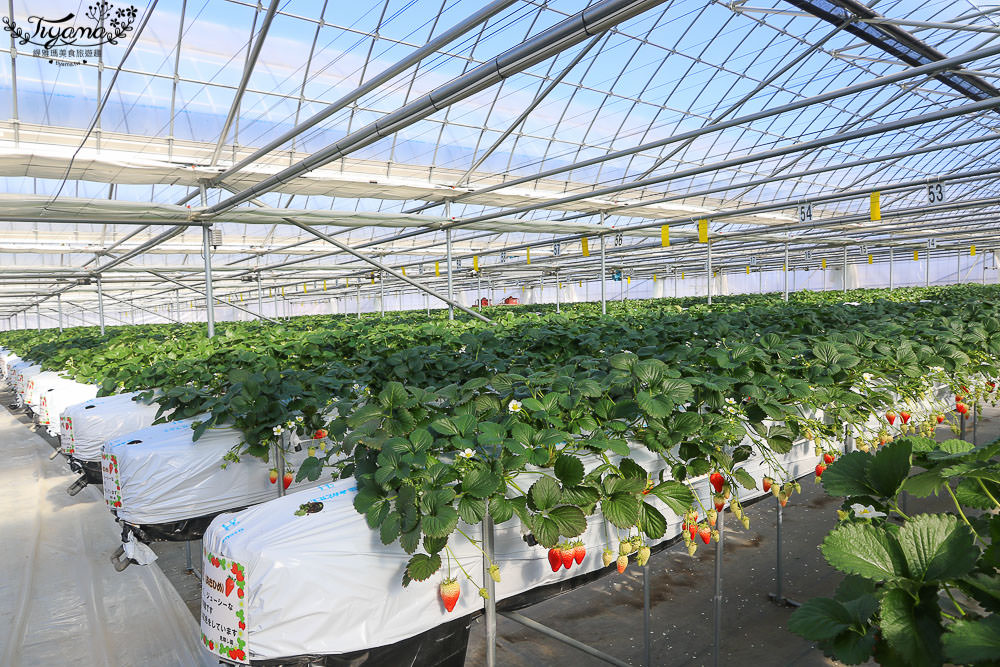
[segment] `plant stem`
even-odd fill
[[[973,533],[977,540],[982,543],[982,540],[969,521],[964,512],[958,500],[950,486],[947,482],[944,487],[948,492],[952,499],[962,519],[967,525]]]
[[[967,615],[963,608],[959,605],[953,596],[947,584],[943,584],[943,587],[947,595],[955,607],[962,616]]]
[[[1000,504],[997,500],[990,492],[986,486],[982,478],[977,478],[978,483],[986,494],[995,505],[1000,509]]]

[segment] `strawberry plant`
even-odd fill
[[[959,439],[939,443],[920,435],[898,439],[874,454],[853,451],[830,464],[821,481],[830,495],[844,498],[838,526],[825,538],[821,550],[828,563],[846,575],[832,598],[813,598],[793,613],[788,626],[794,632],[817,642],[825,654],[847,664],[859,664],[873,657],[882,665],[994,664],[1000,654],[1000,555],[996,548],[1000,537],[1000,441],[978,447]],[[918,497],[944,493],[954,504],[951,512],[909,516],[900,506],[899,496],[904,490]]]

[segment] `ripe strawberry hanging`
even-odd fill
[[[460,594],[460,584],[453,578],[445,578],[439,586],[439,595],[447,611],[451,613],[456,605]]]
[[[771,487],[773,483],[773,479],[769,477],[765,476],[762,480],[762,488],[765,493],[770,491]]]
[[[957,395],[956,394],[955,399],[956,404],[963,402],[964,398],[964,396],[962,395]]]
[[[616,563],[619,574],[624,572],[628,564],[628,557],[624,555],[620,555],[617,559]]]
[[[907,424],[911,416],[909,412],[905,411],[900,411],[900,416],[903,424]]]
[[[553,572],[558,571],[562,566],[563,561],[561,548],[558,546],[551,548],[548,552],[548,561]]]
[[[327,437],[328,433],[325,429],[317,429],[313,435],[313,439],[317,440],[322,439]]]
[[[698,533],[704,543],[707,544],[711,541],[711,531],[708,526],[702,525],[699,530]]]
[[[573,548],[567,544],[562,548],[561,553],[561,559],[563,567],[568,570],[574,563],[574,559]]]
[[[721,473],[717,472],[713,472],[710,476],[709,480],[715,491],[715,493],[721,493],[725,483],[725,479]]]
[[[896,417],[896,413],[892,411],[890,411],[885,414],[887,420],[890,425],[893,425],[895,421]]]
[[[835,459],[833,455],[829,453],[825,453],[823,457],[825,463],[828,464],[832,463]]]
[[[723,509],[725,504],[725,500],[723,496],[719,494],[715,494],[717,495],[713,496],[715,510],[720,513]]]
[[[938,414],[936,417],[937,423],[940,424],[945,420],[945,416],[942,414]]]
[[[968,408],[966,404],[962,403],[958,403],[956,407],[956,411],[965,416],[968,412]]]
[[[278,478],[278,473],[277,469],[272,468],[269,473],[269,479],[271,484],[275,484],[277,482]]]
[[[826,468],[826,465],[822,464],[818,464],[815,468],[815,474],[817,479],[821,477]]]
[[[573,558],[577,564],[581,564],[586,556],[586,548],[582,542],[577,542],[573,549]]]
[[[286,471],[283,477],[283,488],[287,490],[293,481],[294,477],[291,471]]]

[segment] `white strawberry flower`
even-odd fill
[[[280,425],[273,426],[272,431],[274,435],[279,435],[284,431],[283,426],[279,424]]]
[[[475,454],[474,450],[470,448],[466,448],[466,449],[462,451],[459,455],[467,459],[471,459]]]
[[[522,403],[516,400],[517,399],[512,399],[508,405],[508,410],[512,413],[519,412],[522,408]]]
[[[885,517],[886,514],[875,510],[873,505],[866,506],[859,503],[854,503],[851,508],[857,518],[878,518]]]
[[[295,418],[296,422],[301,423],[305,420],[304,419],[302,415],[297,415]]]

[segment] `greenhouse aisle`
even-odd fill
[[[66,664],[118,667],[126,665],[165,666],[215,664],[199,647],[199,626],[158,567],[131,567],[117,574],[108,558],[120,542],[115,525],[104,504],[99,487],[87,487],[74,498],[64,491],[75,478],[61,461],[49,461],[50,446],[5,409],[0,409],[0,452],[5,462],[5,479],[0,488],[0,663],[5,667]]]

